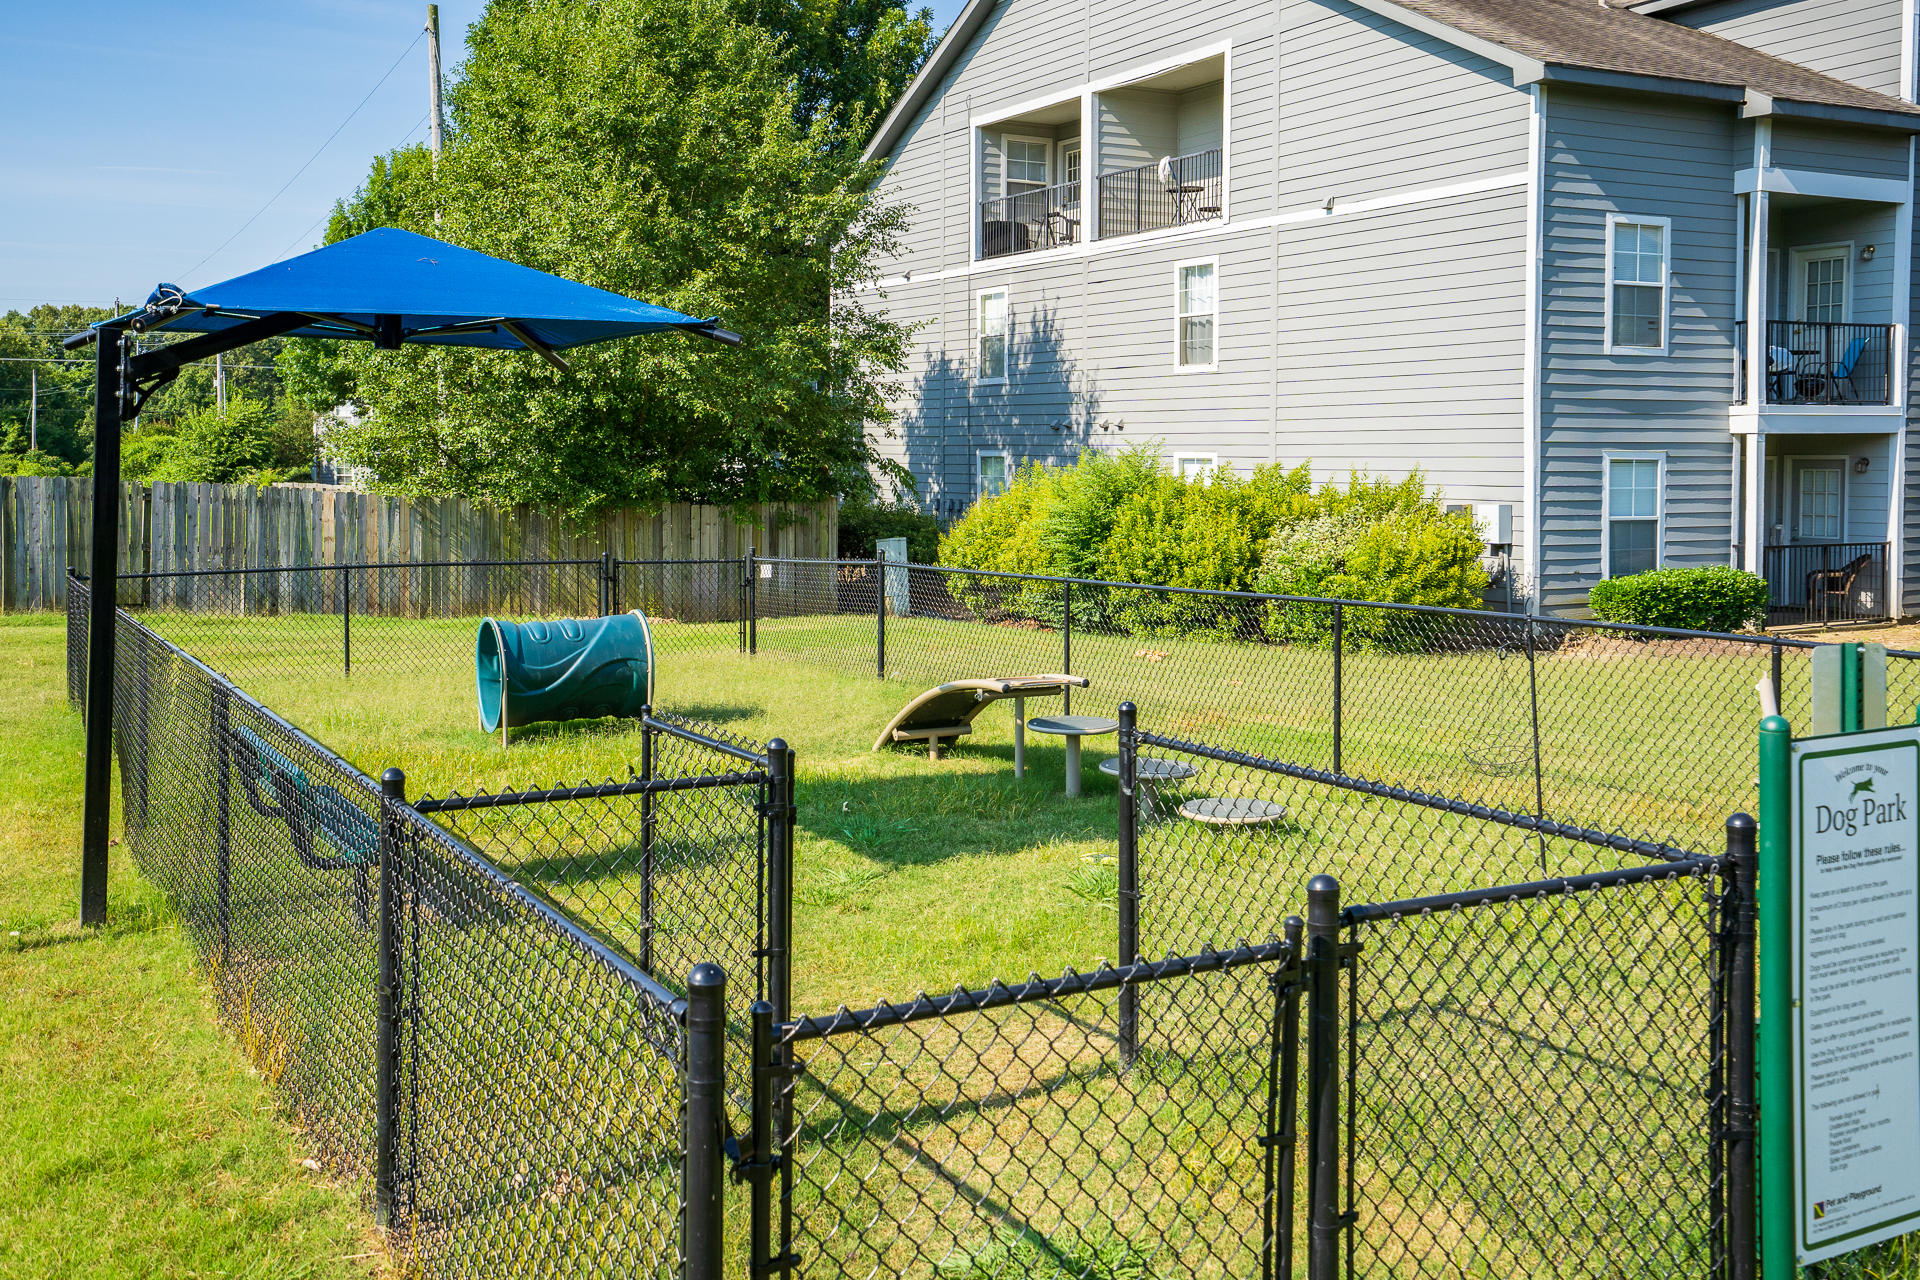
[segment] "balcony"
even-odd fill
[[[980,202],[979,206],[981,258],[995,258],[1079,243],[1082,237],[1081,182],[1073,181]]]
[[[1164,157],[1154,162],[1102,174],[1098,177],[1099,233],[1102,239],[1219,220],[1224,210],[1224,188],[1221,150],[1217,148],[1184,155]]]
[[[1890,617],[1887,578],[1889,545],[1883,542],[1770,545],[1763,548],[1762,573],[1768,584],[1768,625],[1816,624],[1873,621]]]
[[[1765,382],[1765,402],[1770,405],[1839,406],[1886,406],[1892,404],[1893,325],[1802,321],[1768,321],[1767,328],[1768,367]],[[1745,321],[1735,326],[1738,353],[1734,403],[1746,403],[1745,354],[1747,350]]]

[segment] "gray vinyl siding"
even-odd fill
[[[1737,239],[1736,203],[1731,193],[1734,123],[1731,111],[1580,92],[1555,86],[1545,99],[1542,367],[1543,605],[1578,610],[1601,569],[1603,459],[1608,452],[1659,453],[1666,457],[1664,564],[1726,564],[1733,538],[1730,508],[1732,449],[1727,417],[1732,381]],[[1671,218],[1668,355],[1605,354],[1606,220],[1609,213]]]
[[[1725,0],[1719,3],[1681,10],[1672,16],[1686,25],[1711,32],[1809,68],[1891,96],[1901,96],[1901,0]]]
[[[1189,90],[1178,95],[1175,150],[1177,154],[1188,155],[1221,147],[1224,139],[1223,98],[1222,86],[1215,84]]]
[[[1772,129],[1771,163],[1775,168],[1816,170],[1851,176],[1905,181],[1907,174],[1907,137],[1898,134],[1838,128],[1805,121],[1776,120]],[[1741,167],[1750,167],[1750,156]]]
[[[1514,503],[1516,547],[1524,547],[1523,415],[1526,272],[1526,192],[1522,186],[1487,194],[1279,228],[1276,245],[1279,457],[1289,463],[1311,459],[1322,477],[1360,471],[1399,476],[1418,466],[1452,498]]]
[[[1896,254],[1892,251],[1897,224],[1893,206],[1833,203],[1776,212],[1770,224],[1769,246],[1775,255],[1776,283],[1770,291],[1775,303],[1774,319],[1794,318],[1795,286],[1794,250],[1844,244],[1851,245],[1848,266],[1851,303],[1847,319],[1859,323],[1888,323],[1893,320],[1892,303]],[[1860,262],[1860,253],[1869,243],[1877,248],[1873,260]]]
[[[1096,119],[1101,172],[1109,172],[1154,163],[1160,156],[1178,153],[1178,95],[1135,89],[1121,89],[1099,94]]]
[[[1280,131],[1275,203],[1281,208],[1324,202],[1329,196],[1349,200],[1526,168],[1529,107],[1526,95],[1516,90],[1506,69],[1340,0],[1281,0],[1280,110],[1285,127]]]

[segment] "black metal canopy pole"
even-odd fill
[[[106,915],[111,786],[119,488],[124,328],[108,324],[98,330],[94,405],[96,423],[89,595],[88,672],[84,718],[86,736],[80,918],[83,925],[101,924]]]

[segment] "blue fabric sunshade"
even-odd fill
[[[383,227],[189,293],[163,283],[149,299],[143,312],[177,311],[151,327],[176,332],[216,333],[271,315],[307,316],[312,323],[283,331],[299,337],[372,340],[380,347],[425,343],[549,352],[608,339],[677,329],[736,343],[737,337],[704,320],[400,229]]]

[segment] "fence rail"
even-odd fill
[[[1815,405],[1891,405],[1895,328],[1891,324],[1774,320],[1766,326],[1767,366],[1764,385],[1765,403]],[[1735,324],[1735,344],[1738,352],[1735,403],[1745,403],[1746,323],[1741,321]]]
[[[1075,181],[979,202],[981,257],[989,258],[1075,244],[1082,240],[1081,182]]]
[[[1888,587],[1889,544],[1882,542],[1774,545],[1763,547],[1763,574],[1769,586],[1768,621],[1770,625],[1884,620],[1891,615],[1892,604]]]
[[[721,508],[674,503],[656,512],[618,509],[582,522],[530,507],[498,507],[456,499],[408,499],[309,485],[252,486],[125,482],[121,495],[119,566],[123,573],[327,566],[371,562],[481,562],[616,558],[630,561],[724,559],[736,563],[752,548],[802,556],[832,554],[837,538],[837,504],[762,504],[741,519]],[[67,571],[86,568],[91,537],[92,479],[84,477],[0,477],[0,613],[61,608]],[[142,603],[123,592],[120,603]]]
[[[1224,209],[1224,180],[1221,150],[1214,149],[1163,159],[1135,167],[1103,173],[1098,178],[1099,217],[1098,234],[1102,239],[1220,219]]]

